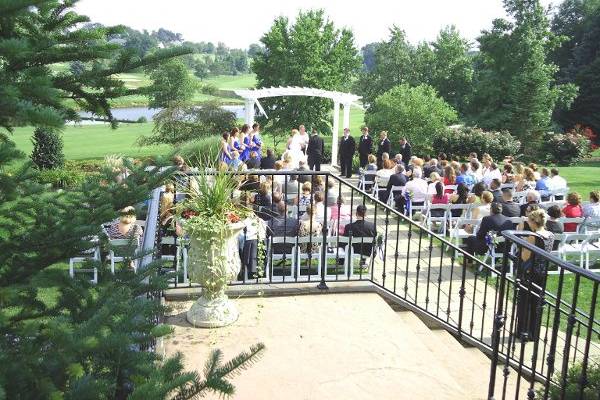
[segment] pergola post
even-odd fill
[[[245,123],[250,126],[252,126],[254,122],[255,112],[254,107],[255,99],[250,98],[246,98],[245,101]]]
[[[343,106],[344,113],[343,120],[343,128],[346,129],[350,127],[349,122],[350,124],[350,111],[351,103],[344,103]]]
[[[333,120],[332,133],[331,161],[331,165],[338,165],[337,159],[338,155],[338,141],[339,127],[339,123],[340,101],[334,100]]]

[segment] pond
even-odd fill
[[[161,109],[151,109],[147,107],[129,107],[125,108],[114,108],[112,111],[114,118],[118,120],[123,120],[136,121],[141,117],[145,117],[148,121],[152,120],[154,115],[158,113]],[[240,105],[224,105],[223,108],[234,113],[237,118],[244,118],[244,106]],[[80,111],[79,114],[82,118],[89,118],[93,115],[89,112]],[[96,123],[93,121],[83,121],[80,123]]]

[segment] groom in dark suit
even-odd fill
[[[307,158],[308,164],[310,169],[316,171],[320,171],[321,164],[324,151],[324,143],[323,139],[319,136],[317,130],[313,128],[311,137],[310,137],[307,148]]]

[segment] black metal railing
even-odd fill
[[[494,266],[460,248],[451,236],[441,236],[426,227],[424,213],[408,215],[388,205],[386,190],[365,192],[351,182],[328,172],[292,171],[251,171],[239,176],[255,210],[265,221],[268,233],[263,247],[252,243],[241,247],[243,263],[240,275],[231,285],[282,283],[314,283],[324,290],[333,282],[366,281],[407,308],[435,322],[464,342],[476,346],[491,357],[488,398],[536,398],[538,390],[545,399],[565,392],[567,373],[575,366],[580,366],[581,374],[580,390],[585,390],[588,369],[596,363],[594,356],[600,353],[600,323],[595,318],[599,276],[543,252],[514,232],[505,232],[504,254]],[[523,279],[521,258],[522,248],[530,249],[535,259],[544,259],[543,267],[557,270],[555,290],[548,290],[544,272],[541,280],[530,282]],[[578,292],[582,285],[592,286],[591,297],[583,308]],[[366,207],[365,223],[356,214],[358,204]],[[182,283],[181,273],[172,286],[194,286],[191,282]],[[310,191],[302,191],[304,180],[312,182]],[[272,202],[280,198],[287,206],[273,207]],[[246,232],[246,240],[260,242],[251,232]],[[568,287],[565,283],[566,275],[572,277],[573,285]],[[524,321],[531,325],[532,331],[522,331]],[[309,208],[318,212],[310,218],[305,216]],[[266,191],[261,181],[273,182]]]

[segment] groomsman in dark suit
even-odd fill
[[[321,162],[324,150],[324,142],[322,138],[318,134],[317,129],[313,128],[311,137],[310,137],[307,148],[307,158],[308,164],[310,169],[316,171],[320,171]]]
[[[362,127],[362,134],[360,138],[359,143],[358,149],[360,162],[360,167],[363,168],[368,164],[368,155],[372,154],[373,148],[373,141],[369,134],[369,127]]]
[[[412,156],[412,152],[411,145],[410,145],[405,137],[403,137],[399,140],[400,148],[400,154],[402,154],[402,158],[404,163],[408,165]]]
[[[391,150],[391,145],[390,141],[387,137],[387,131],[382,131],[380,134],[380,140],[378,144],[377,155],[377,160],[378,168],[382,168],[382,157],[383,153],[388,153],[388,156]]]
[[[341,175],[349,179],[352,175],[352,161],[354,154],[356,150],[356,145],[355,140],[350,134],[350,130],[345,127],[343,137],[340,141],[339,150],[339,155],[341,171]]]

